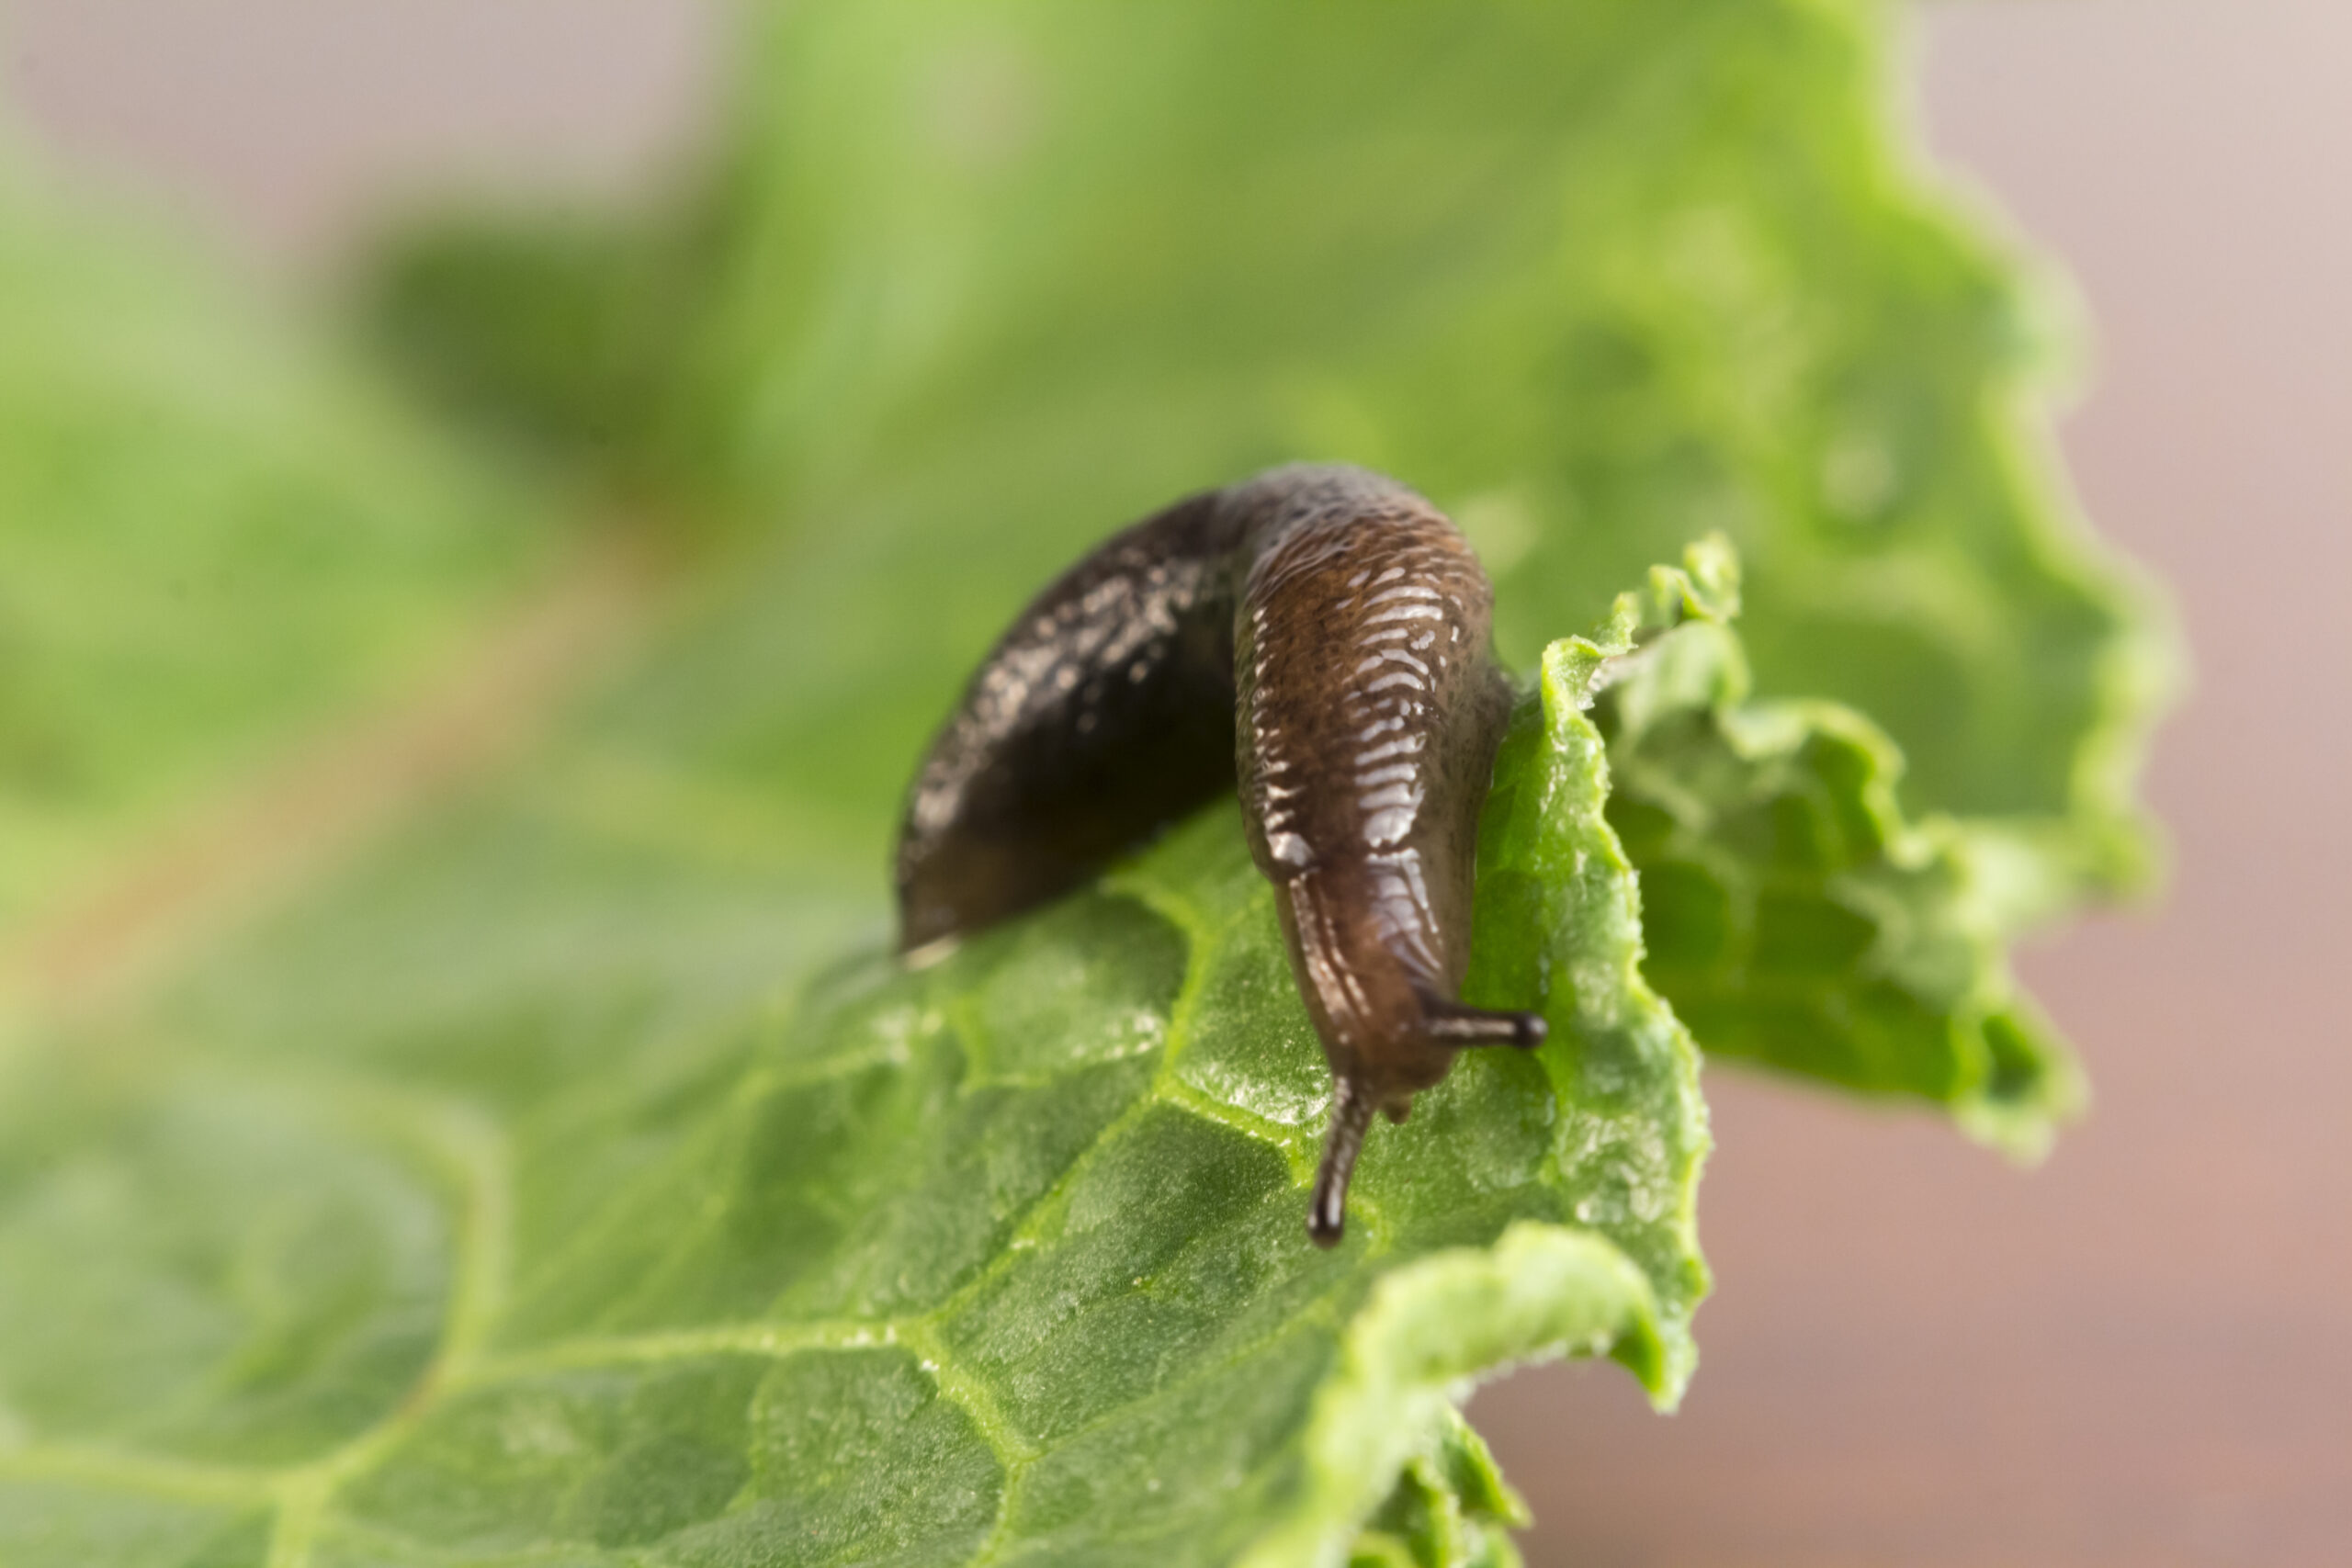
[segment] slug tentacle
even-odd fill
[[[1045,591],[991,652],[927,757],[910,800],[897,863],[903,949],[918,949],[1042,903],[1226,788],[1238,787],[1255,864],[1272,885],[1292,965],[1335,1079],[1330,1134],[1310,1205],[1309,1235],[1327,1247],[1340,1237],[1348,1180],[1374,1109],[1401,1122],[1416,1092],[1442,1081],[1460,1048],[1542,1042],[1540,1016],[1473,1008],[1457,1000],[1468,959],[1476,828],[1511,699],[1490,649],[1491,588],[1464,540],[1430,503],[1396,482],[1358,468],[1293,467],[1184,502],[1115,536]]]
[[[1485,1010],[1442,998],[1423,998],[1426,1026],[1431,1039],[1457,1046],[1508,1045],[1527,1050],[1542,1043],[1547,1034],[1547,1024],[1541,1015],[1532,1012]]]
[[[1376,1102],[1350,1077],[1342,1076],[1335,1079],[1331,1123],[1309,1202],[1308,1231],[1316,1244],[1326,1248],[1336,1245],[1343,1235],[1347,1190]]]

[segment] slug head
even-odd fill
[[[1417,1058],[1417,1069],[1407,1075],[1377,1070],[1373,1061],[1397,1059],[1396,1042],[1374,1059],[1334,1066],[1334,1092],[1329,1130],[1309,1204],[1307,1230],[1316,1246],[1329,1249],[1338,1244],[1344,1235],[1346,1197],[1352,1172],[1375,1109],[1400,1123],[1409,1115],[1413,1093],[1442,1078],[1455,1050],[1498,1043],[1529,1050],[1542,1043],[1547,1033],[1546,1021],[1534,1012],[1489,1010],[1439,998],[1422,997],[1410,1058]]]

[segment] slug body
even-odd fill
[[[1403,1121],[1415,1093],[1441,1082],[1463,1046],[1541,1042],[1541,1017],[1466,1008],[1457,998],[1468,958],[1477,823],[1511,701],[1490,649],[1491,588],[1464,540],[1430,503],[1391,479],[1350,468],[1295,467],[1182,502],[1111,538],[1035,600],[984,662],[924,761],[910,795],[896,863],[903,949],[918,950],[1011,916],[1076,886],[1150,834],[1238,785],[1256,865],[1273,886],[1292,965],[1335,1080],[1331,1131],[1309,1209],[1309,1235],[1327,1247],[1340,1238],[1348,1179],[1374,1110]]]

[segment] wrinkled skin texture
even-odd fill
[[[1341,1235],[1347,1182],[1374,1111],[1402,1121],[1416,1092],[1441,1082],[1460,1047],[1541,1041],[1540,1018],[1467,1008],[1456,999],[1468,958],[1477,822],[1509,714],[1510,690],[1490,652],[1491,587],[1460,533],[1426,501],[1395,481],[1352,468],[1294,467],[1187,500],[1114,536],[1034,600],[990,653],[933,746],[912,787],[897,858],[902,949],[919,952],[1046,901],[1227,788],[1238,787],[1256,866],[1274,886],[1292,965],[1335,1078],[1331,1133],[1309,1208],[1309,1234],[1326,1247]]]

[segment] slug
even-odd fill
[[[925,757],[910,792],[896,856],[901,951],[914,954],[1046,901],[1225,790],[1238,788],[1255,865],[1272,884],[1292,968],[1334,1077],[1330,1129],[1308,1208],[1309,1236],[1327,1248],[1341,1238],[1348,1183],[1374,1110],[1403,1122],[1417,1092],[1440,1083],[1461,1047],[1541,1043],[1546,1027],[1538,1014],[1474,1009],[1457,999],[1469,955],[1476,829],[1512,697],[1490,649],[1491,587],[1466,542],[1437,508],[1396,481],[1356,468],[1295,466],[1185,500],[1114,536],[1036,597],[988,656]]]

